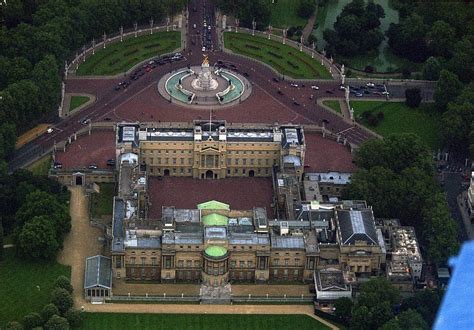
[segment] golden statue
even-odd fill
[[[208,56],[207,54],[203,54],[204,59],[203,60],[202,65],[206,65],[207,66],[209,65]]]

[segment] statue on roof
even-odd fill
[[[203,65],[209,66],[207,65],[209,65],[208,56],[207,54],[203,54],[203,59],[204,57],[202,64]]]

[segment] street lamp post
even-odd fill
[[[150,35],[154,34],[153,33],[153,28],[154,20],[152,17],[150,20]]]
[[[120,29],[120,42],[123,42],[123,26],[121,26]]]
[[[237,34],[239,25],[239,20],[237,17],[235,20],[236,28],[235,26],[235,31]]]
[[[252,36],[255,36],[256,23],[255,19],[253,19],[252,24]]]
[[[134,24],[134,31],[135,35],[134,35],[136,39],[137,37],[137,35],[138,25],[136,21]]]
[[[95,39],[92,39],[92,55],[95,55]]]
[[[103,48],[105,49],[106,48],[106,44],[107,36],[105,32],[104,31],[103,38]]]
[[[268,27],[268,39],[270,40],[272,32],[272,27],[270,24]]]
[[[285,46],[286,42],[287,30],[285,27],[282,32],[283,32],[283,37],[282,42]]]

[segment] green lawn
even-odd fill
[[[91,209],[92,217],[100,217],[104,215],[112,215],[113,211],[113,198],[115,195],[115,183],[99,183],[100,189],[100,193],[95,195],[95,193],[91,195]]]
[[[338,100],[326,100],[322,102],[324,103],[323,104],[334,110],[339,113],[342,113],[340,103]]]
[[[70,106],[69,111],[71,111],[77,108],[87,102],[90,98],[86,96],[72,96],[70,102]]]
[[[295,78],[318,79],[332,79],[331,74],[317,60],[313,59],[307,54],[287,45],[284,45],[278,42],[264,38],[242,33],[226,32],[224,36],[225,47],[236,53],[244,55],[261,61],[269,65],[282,74]]]
[[[300,0],[278,0],[272,4],[270,0],[268,2],[268,7],[270,8],[271,12],[270,24],[275,27],[283,28],[285,27],[287,28],[291,26],[300,26],[304,28],[308,20],[299,17],[297,12],[299,7]]]
[[[117,42],[110,44],[104,49],[98,49],[95,55],[90,55],[83,64],[81,64],[75,74],[82,76],[89,75],[113,75],[124,72],[139,63],[145,60],[165,53],[169,53],[180,47],[180,32],[171,31],[169,32],[159,32],[152,35],[141,36],[137,38],[130,37],[121,42]]]
[[[32,172],[33,174],[46,176],[47,175],[51,165],[51,161],[52,159],[51,155],[47,155],[28,166],[28,170]]]
[[[149,329],[170,329],[185,330],[190,329],[194,330],[201,329],[224,329],[229,330],[234,329],[238,330],[249,329],[276,329],[280,330],[289,329],[307,330],[328,329],[328,327],[306,315],[244,315],[194,314],[125,314],[103,313],[86,313],[82,329],[138,329],[142,330]]]
[[[440,116],[427,104],[423,104],[417,109],[412,109],[406,106],[404,102],[370,101],[351,101],[351,105],[354,109],[355,117],[357,121],[362,123],[376,132],[383,136],[387,136],[391,134],[402,133],[413,133],[419,136],[426,144],[435,149],[440,145]],[[363,111],[368,111],[376,115],[380,112],[384,112],[384,118],[376,127],[372,127],[361,118]]]
[[[19,258],[15,257],[13,248],[5,249],[5,260],[0,263],[0,328],[3,328],[7,322],[14,320],[21,321],[22,317],[30,312],[35,311],[39,312],[46,303],[49,303],[50,295],[54,282],[58,276],[62,275],[70,277],[70,267],[59,264],[55,262],[45,263],[38,263],[26,261]]]

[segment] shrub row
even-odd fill
[[[261,50],[261,48],[253,45],[247,44],[245,44],[245,47],[248,48],[257,50]]]
[[[267,51],[268,54],[275,57],[279,59],[283,59],[283,56],[282,56],[271,51]]]
[[[132,49],[124,53],[123,56],[126,57],[133,54],[138,52],[140,50],[136,48],[134,49]]]

